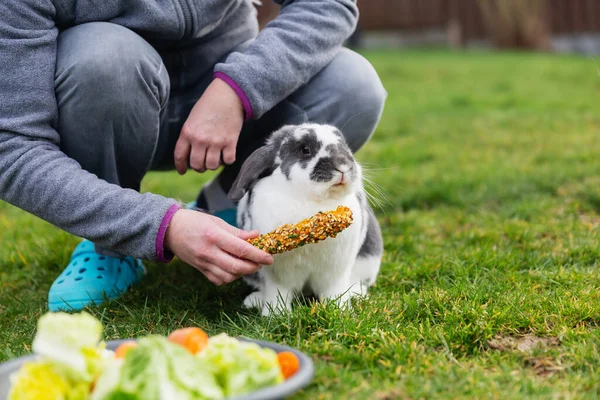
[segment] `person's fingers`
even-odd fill
[[[220,167],[221,153],[221,148],[213,146],[212,146],[207,150],[206,155],[206,169],[211,170],[215,170]]]
[[[244,240],[253,239],[261,235],[258,230],[248,231],[247,231],[239,229],[236,228],[234,233],[232,234],[237,237]]]
[[[225,164],[230,165],[234,163],[236,158],[236,146],[234,145],[228,145],[223,149],[222,153],[223,157],[223,161]]]
[[[240,277],[240,275],[231,273],[226,270],[222,269],[221,265],[215,264],[208,266],[208,271],[212,274],[224,284],[230,283],[234,281]]]
[[[223,257],[216,252],[223,253],[217,248],[215,254],[211,255],[205,254],[201,259],[197,259],[195,263],[193,263],[194,267],[203,273],[210,281],[216,285],[221,285],[232,282],[240,277],[237,275],[224,270],[220,265],[214,263],[213,260],[219,262],[220,259],[225,264],[229,265],[231,263],[227,260],[223,261]]]
[[[176,144],[174,152],[174,161],[177,172],[182,175],[185,174],[188,168],[188,162],[190,154],[191,145],[185,138],[180,136]]]
[[[215,257],[213,263],[228,273],[235,276],[248,275],[253,273],[257,271],[260,267],[257,263],[249,261],[245,259],[237,258],[226,252],[223,251],[213,257]]]
[[[215,256],[209,256],[207,253],[200,258],[195,258],[197,259],[189,264],[193,265],[197,269],[204,274],[209,281],[218,286],[228,283],[232,282],[240,277],[228,272],[222,269],[219,265],[215,265],[211,260],[216,260],[220,258]],[[221,253],[223,252],[217,249],[215,250]]]
[[[239,258],[254,262],[255,263],[263,265],[271,265],[274,261],[272,256],[265,252],[253,246],[243,239],[240,238],[233,235],[224,235],[217,245],[225,251]]]
[[[227,223],[220,218],[216,218],[216,222],[225,230],[231,234],[244,240],[252,239],[258,237],[260,234],[258,230],[246,231],[235,227]]]
[[[211,271],[205,270],[200,271],[203,273],[210,282],[218,286],[220,286],[224,284],[223,280],[219,278],[214,274]]]
[[[198,172],[202,173],[206,171],[206,167],[205,163],[206,157],[206,148],[201,146],[194,146],[191,151],[190,164],[191,168]]]

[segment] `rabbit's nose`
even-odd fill
[[[337,165],[339,166],[335,167],[335,170],[343,174],[349,172],[352,168],[352,166],[351,165],[343,164],[341,165]]]
[[[340,185],[346,183],[348,180],[348,173],[351,169],[352,168],[351,166],[349,167],[346,165],[341,165],[343,166],[339,166],[335,167],[335,170],[341,173],[341,175],[339,183],[336,185]]]

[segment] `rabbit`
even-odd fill
[[[237,224],[243,230],[256,230],[264,234],[286,223],[296,223],[319,212],[336,209],[339,204],[349,207],[353,213],[353,224],[335,237],[274,256],[274,265],[264,266],[256,273],[244,278],[246,282],[258,290],[247,297],[244,302],[244,306],[262,308],[262,315],[269,315],[271,311],[289,310],[294,295],[309,292],[323,301],[335,301],[343,308],[348,307],[350,298],[357,295],[366,295],[367,288],[374,284],[379,272],[383,251],[381,228],[368,202],[362,180],[362,168],[356,161],[340,130],[333,126],[317,124],[286,125],[271,134],[264,146],[256,150],[246,159],[227,196],[238,205]]]

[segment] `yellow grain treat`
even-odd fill
[[[303,246],[306,244],[319,242],[329,237],[335,238],[337,234],[351,225],[353,221],[352,211],[348,207],[342,206],[338,206],[336,210],[325,212],[321,212],[296,224],[287,224],[277,228],[273,231],[253,239],[247,240],[250,244],[271,254],[277,254]]]

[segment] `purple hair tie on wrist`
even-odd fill
[[[223,72],[214,72],[214,78],[219,78],[230,86],[236,93],[240,99],[244,109],[245,113],[245,120],[247,121],[252,119],[253,115],[253,111],[252,106],[246,94],[235,81]]]
[[[164,242],[166,234],[167,229],[174,215],[178,210],[182,208],[179,204],[173,204],[167,211],[161,222],[156,239],[156,257],[159,262],[168,263],[174,258],[174,254],[164,248]]]

